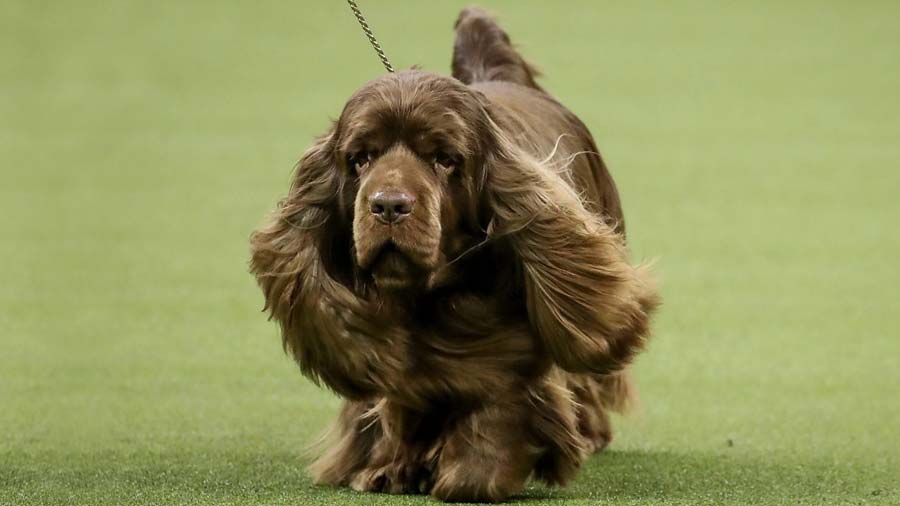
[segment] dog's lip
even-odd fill
[[[392,239],[386,237],[384,240],[370,248],[362,249],[357,249],[355,254],[358,267],[363,270],[367,270],[377,261],[378,257],[384,249],[384,248],[393,243]]]
[[[363,255],[358,255],[358,266],[364,270],[370,270],[388,255],[396,255],[403,258],[418,270],[426,271],[430,270],[429,266],[420,258],[396,242],[392,238],[388,238],[376,247],[372,248]]]

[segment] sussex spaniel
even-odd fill
[[[251,271],[257,276],[272,317],[280,323],[284,346],[311,380],[325,385],[345,399],[330,446],[312,467],[317,482],[392,493],[428,493],[442,500],[502,500],[520,491],[530,475],[549,484],[566,484],[590,453],[604,449],[611,437],[607,411],[623,407],[632,395],[626,367],[648,337],[650,315],[658,300],[645,269],[629,264],[624,243],[624,224],[617,190],[584,123],[535,83],[536,72],[513,48],[506,33],[480,9],[470,7],[457,19],[452,79],[414,69],[386,75],[364,85],[350,98],[336,123],[301,157],[290,191],[264,225],[252,235]]]

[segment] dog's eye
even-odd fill
[[[366,169],[370,163],[377,155],[377,153],[373,151],[359,151],[359,152],[348,154],[348,165],[352,166],[358,173]]]
[[[435,168],[448,173],[453,171],[457,168],[459,164],[459,160],[451,155],[444,152],[437,152],[434,156],[434,160]]]

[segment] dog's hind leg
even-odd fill
[[[529,387],[529,402],[530,424],[538,446],[544,450],[535,465],[534,477],[550,485],[564,485],[575,476],[593,448],[593,442],[585,438],[580,428],[580,413],[582,406],[574,393],[567,385],[567,380],[571,374],[554,367],[540,382]]]
[[[599,452],[606,448],[612,440],[613,435],[609,412],[625,413],[637,403],[637,394],[627,368],[615,373],[604,375],[582,374],[570,374],[568,383],[579,405],[578,416],[578,429],[589,443],[589,451],[594,452]]]
[[[452,76],[466,84],[490,81],[505,81],[541,90],[535,79],[539,74],[537,70],[523,58],[513,46],[507,34],[487,12],[477,7],[468,7],[461,11],[455,25],[455,39],[452,63]]]

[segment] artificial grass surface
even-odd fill
[[[383,72],[343,2],[47,3],[8,0],[0,4],[0,446],[0,504],[425,504],[431,499],[360,494],[310,485],[303,450],[333,418],[338,400],[304,381],[281,352],[276,327],[260,315],[261,297],[246,270],[247,236],[286,189],[293,162],[357,86]],[[576,483],[563,491],[531,486],[520,501],[533,504],[900,504],[900,342],[898,240],[900,173],[900,4],[888,2],[629,3],[489,1],[526,55],[547,73],[542,82],[590,125],[621,189],[635,258],[658,257],[665,301],[653,344],[635,367],[645,404],[641,413],[619,422],[612,450],[591,460]],[[378,2],[362,5],[395,64],[448,72],[453,18],[464,2]]]

